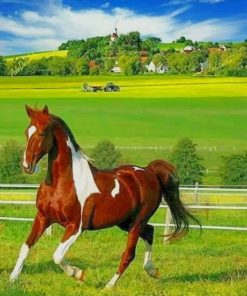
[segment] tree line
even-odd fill
[[[0,183],[39,183],[45,178],[47,163],[47,159],[43,159],[39,165],[38,173],[28,176],[23,173],[21,167],[24,147],[14,141],[8,141],[0,150]],[[205,168],[202,164],[203,159],[198,153],[196,144],[189,138],[182,138],[177,142],[168,158],[168,160],[176,166],[181,185],[192,185],[197,182],[201,184],[203,183],[203,178],[205,175]],[[247,185],[247,151],[231,154],[222,157],[218,170],[223,185]],[[95,166],[101,169],[110,169],[123,164],[130,164],[132,163],[131,159],[126,159],[118,148],[113,143],[108,140],[105,140],[98,143],[91,151],[89,156]]]
[[[125,75],[133,75],[147,72],[147,66],[152,60],[155,66],[163,65],[166,66],[169,74],[191,74],[200,71],[205,74],[214,75],[237,76],[247,76],[247,41],[235,45],[228,43],[225,51],[220,50],[220,45],[216,42],[194,42],[181,36],[175,43],[180,43],[194,47],[191,52],[183,53],[175,49],[173,45],[164,50],[161,49],[161,40],[156,37],[150,37],[142,39],[139,32],[131,32],[127,34],[122,34],[114,41],[110,41],[110,35],[106,36],[94,37],[83,40],[70,40],[60,45],[58,50],[68,50],[68,57],[62,57],[56,56],[30,60],[24,57],[18,57],[8,60],[0,56],[0,75],[17,76],[48,75],[99,75],[108,74],[116,64],[120,67]]]

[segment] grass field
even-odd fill
[[[155,158],[168,158],[172,148],[179,138],[187,136],[197,143],[200,152],[204,158],[204,165],[213,173],[205,178],[207,183],[219,183],[217,169],[221,155],[243,150],[247,148],[246,136],[247,132],[246,118],[247,114],[247,78],[225,78],[162,76],[149,75],[132,77],[119,76],[83,77],[0,77],[0,104],[1,108],[0,125],[0,145],[10,139],[15,139],[24,144],[23,132],[28,123],[24,108],[25,103],[40,107],[47,103],[52,112],[60,116],[68,123],[82,147],[92,147],[99,141],[103,139],[109,139],[116,145],[126,147],[122,151],[128,161],[142,165]],[[84,81],[97,85],[103,85],[110,80],[119,84],[121,88],[120,93],[86,93],[81,91],[81,86]],[[137,148],[141,146],[141,151]]]
[[[155,240],[153,251],[153,259],[161,274],[160,279],[155,280],[148,277],[142,268],[144,249],[143,242],[139,242],[135,261],[130,266],[113,291],[104,291],[103,288],[115,272],[119,262],[121,254],[126,242],[126,234],[116,228],[94,232],[86,232],[81,236],[68,253],[67,258],[72,264],[80,267],[86,272],[86,279],[84,283],[79,282],[65,275],[52,261],[52,255],[56,248],[63,233],[60,227],[55,227],[51,237],[43,236],[31,252],[18,282],[9,284],[9,274],[16,261],[20,246],[28,233],[31,225],[27,222],[0,222],[0,229],[0,258],[0,295],[6,296],[19,295],[23,296],[34,295],[40,296],[57,295],[108,295],[173,296],[184,295],[203,296],[211,295],[218,296],[244,296],[247,288],[246,278],[247,274],[247,254],[246,250],[247,238],[244,232],[208,231],[204,230],[202,236],[195,229],[185,238],[170,245],[162,245],[162,228],[156,228]],[[208,219],[204,214],[200,215],[204,221],[215,223],[229,221],[229,214],[214,212]],[[230,217],[233,224],[240,225],[244,223],[245,217],[234,211]],[[164,210],[160,210],[154,219],[160,222],[164,219]]]

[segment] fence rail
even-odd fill
[[[201,187],[197,185],[195,186],[180,186],[180,191],[190,192],[195,195],[195,203],[199,202],[198,201],[198,194],[201,193],[210,192],[208,193],[216,192],[220,193],[225,192],[229,192],[234,194],[238,194],[247,195],[247,188],[234,188],[212,187]],[[200,205],[196,204],[194,205],[188,205],[188,208],[192,209],[207,210],[247,210],[247,206],[225,205]],[[37,189],[39,185],[33,184],[0,184],[0,188],[5,190],[10,189]],[[247,231],[247,227],[227,226],[202,225],[202,229],[226,230],[233,231]],[[167,211],[165,223],[150,223],[156,227],[165,227],[164,233],[168,234],[173,226],[170,210],[168,209]],[[7,200],[0,200],[0,205],[35,205],[35,201],[8,200]],[[0,217],[0,220],[7,221],[22,221],[31,222],[35,219],[31,218],[9,217]],[[189,228],[199,228],[199,225],[190,225]],[[168,205],[160,205],[160,208],[168,208]],[[46,232],[51,235],[51,228]]]

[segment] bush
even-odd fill
[[[93,150],[90,156],[97,167],[101,169],[110,169],[119,165],[120,161],[120,160],[122,156],[119,150],[115,147],[113,143],[107,140],[106,140],[99,142]]]
[[[1,148],[0,153],[0,181],[4,183],[21,183],[25,181],[27,179],[22,171],[21,165],[23,154],[23,147],[20,146],[17,142],[12,140],[13,141],[9,141]]]
[[[193,143],[191,139],[187,138],[184,138],[179,140],[177,144],[173,150],[170,158],[172,162],[177,168],[181,184],[191,185],[197,182],[202,183],[202,178],[204,174],[204,168],[201,163],[202,159],[197,153],[196,147],[197,145]]]
[[[232,154],[227,156],[223,156],[222,159],[222,166],[221,164],[220,169],[219,173],[222,179],[222,183],[226,185],[247,185],[247,151],[245,151],[241,153]]]

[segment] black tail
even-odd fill
[[[187,210],[180,199],[179,190],[179,180],[176,174],[175,168],[170,164],[162,160],[156,160],[151,163],[148,167],[155,173],[160,183],[164,201],[166,202],[170,210],[175,228],[173,232],[167,235],[168,237],[167,241],[174,240],[172,239],[177,239],[187,234],[189,228],[190,220],[192,220],[201,226],[200,222],[191,214]]]

